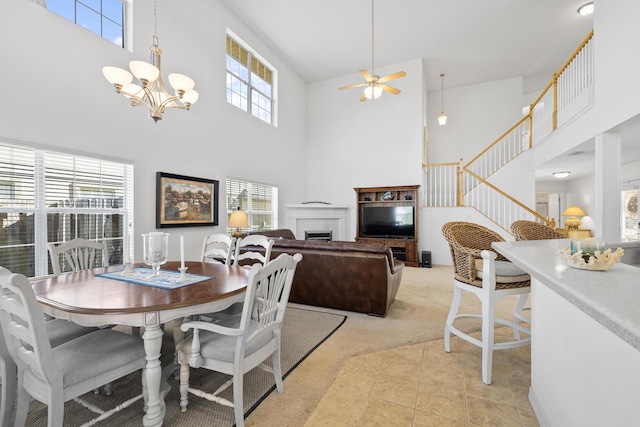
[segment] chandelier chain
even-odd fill
[[[157,35],[157,0],[154,0],[154,37],[158,36]]]

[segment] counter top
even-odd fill
[[[619,262],[606,271],[594,271],[577,269],[570,267],[561,261],[559,254],[560,249],[570,246],[570,239],[561,239],[557,240],[522,241],[512,242],[494,242],[492,247],[528,273],[609,330],[640,351],[640,269],[636,267]],[[614,244],[606,245],[611,248],[622,247],[626,250],[632,246],[636,249],[640,242],[634,242],[633,246],[626,242],[618,245]]]

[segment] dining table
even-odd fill
[[[146,363],[145,375],[146,383],[145,402],[147,408],[143,417],[143,426],[148,427],[161,426],[166,412],[164,398],[168,389],[161,390],[163,371],[160,360],[164,332],[161,326],[168,322],[199,314],[220,311],[237,302],[243,301],[250,270],[244,267],[197,261],[170,261],[161,266],[160,272],[171,278],[163,281],[175,281],[176,287],[171,289],[143,284],[130,279],[127,274],[138,269],[142,270],[145,264],[114,265],[58,275],[34,282],[33,287],[37,299],[45,314],[86,326],[125,325],[144,328],[143,335]],[[176,283],[186,276],[177,272],[181,266],[185,266],[192,283]]]

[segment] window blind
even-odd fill
[[[28,277],[44,275],[52,272],[47,251],[47,243],[58,243],[77,238],[99,241],[104,239],[108,242],[110,264],[123,263],[125,253],[130,257],[132,244],[131,239],[133,228],[133,165],[101,159],[21,146],[0,141],[0,265]]]
[[[238,209],[243,210],[247,213],[249,224],[249,230],[268,230],[277,228],[277,200],[278,188],[267,184],[255,183],[237,179],[227,178],[226,182],[227,194],[227,213],[229,218],[232,211]],[[233,232],[233,229],[228,228],[227,232]]]

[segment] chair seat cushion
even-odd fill
[[[496,283],[511,283],[524,282],[530,280],[530,276],[524,271],[511,262],[507,261],[495,261],[496,279]],[[475,259],[476,273],[476,277],[481,280],[483,276],[483,259]]]
[[[98,330],[98,328],[84,327],[72,322],[60,319],[45,320],[45,326],[52,349],[66,342],[84,335]]]
[[[204,330],[200,330],[200,353],[203,358],[217,360],[232,363],[234,359],[237,337],[223,335]],[[246,355],[250,354],[263,347],[267,342],[273,338],[273,334],[266,333],[258,336],[249,342],[245,351]],[[192,337],[188,337],[178,345],[178,351],[187,354],[191,354]],[[228,327],[235,327],[239,326],[240,318],[236,317],[218,323]],[[249,327],[249,336],[258,329],[258,322],[252,320]]]
[[[53,349],[54,358],[63,375],[65,388],[107,372],[114,371],[137,360],[140,362],[140,369],[144,367],[145,353],[142,338],[109,329],[103,329],[82,336],[72,341],[67,342]]]

